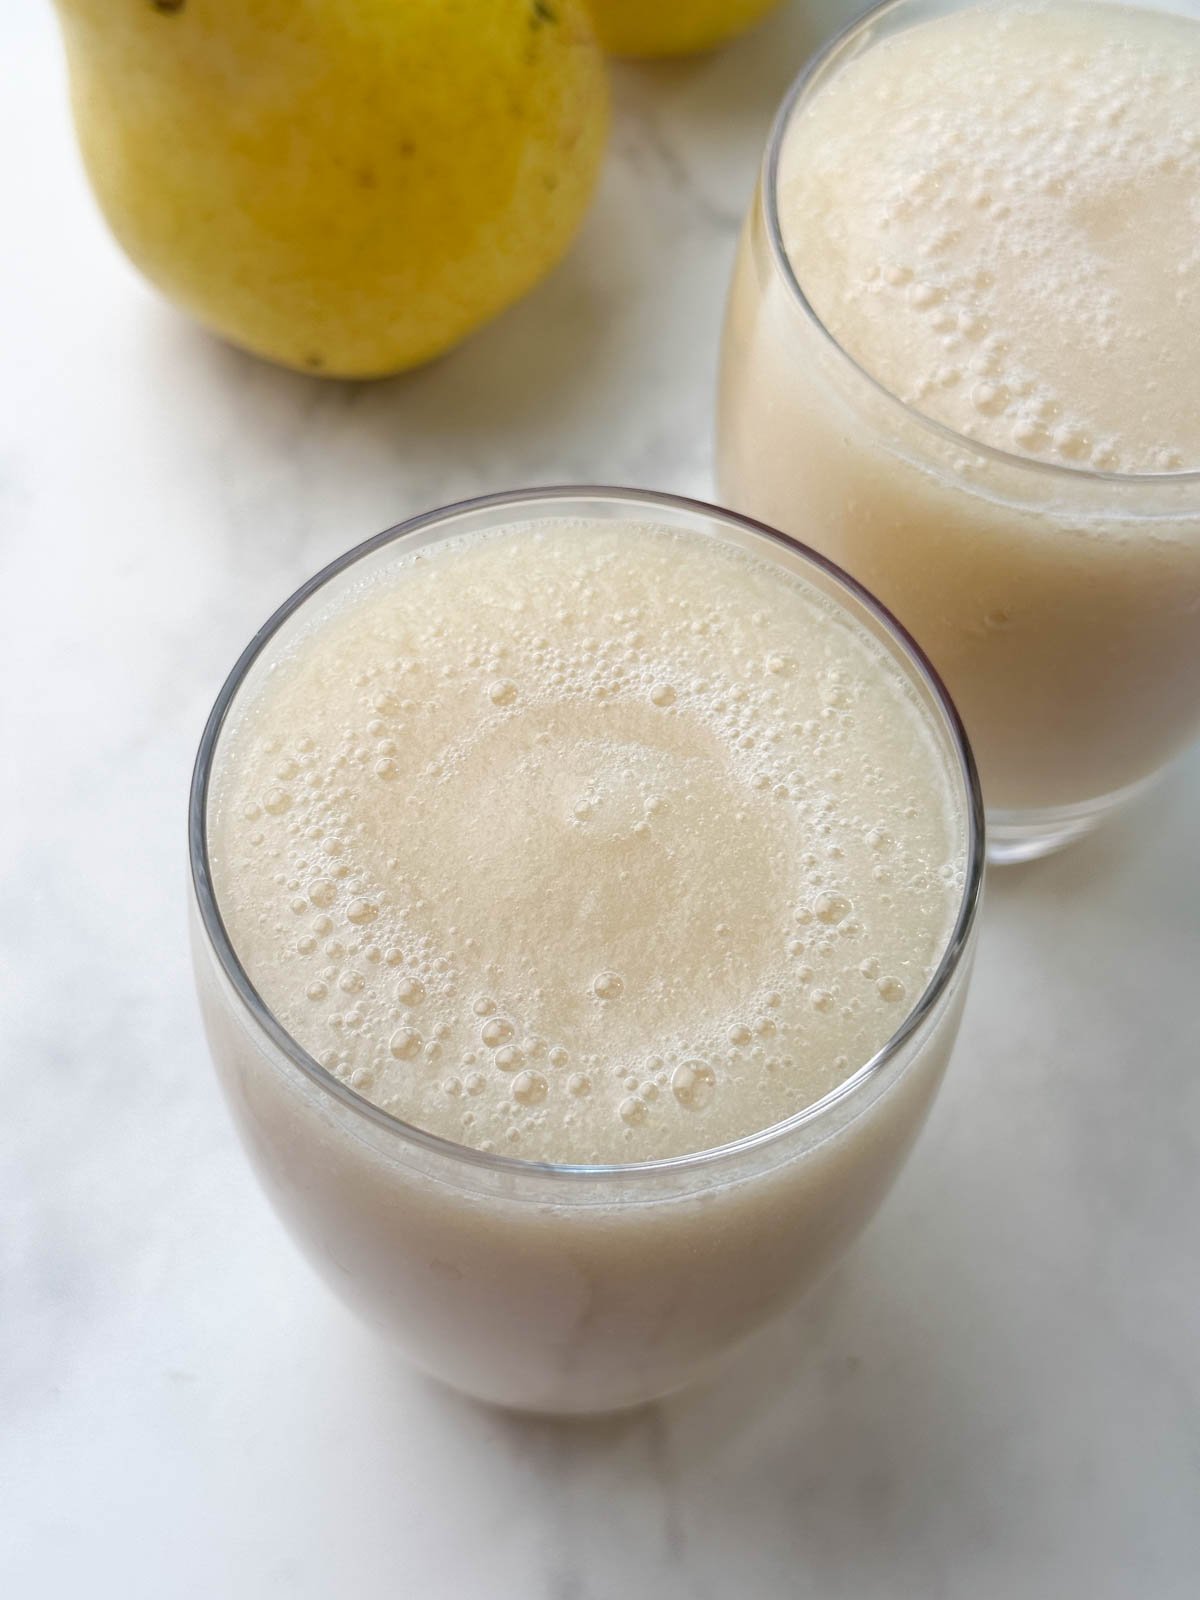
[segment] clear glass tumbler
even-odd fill
[[[827,45],[802,71],[777,115],[742,237],[726,314],[718,398],[716,474],[723,501],[802,538],[857,577],[911,629],[947,684],[970,732],[987,804],[989,855],[996,861],[1030,859],[1084,834],[1143,788],[1195,736],[1200,717],[1200,472],[1123,475],[1024,458],[975,442],[922,415],[884,388],[835,341],[807,299],[783,244],[777,201],[781,149],[793,119],[845,65],[893,34],[958,7],[943,0],[885,0]],[[1183,0],[1173,10],[1200,17],[1199,0]]]
[[[195,768],[189,814],[194,964],[202,1010],[215,1065],[241,1138],[270,1198],[298,1244],[335,1291],[425,1370],[464,1392],[503,1405],[557,1414],[606,1411],[648,1401],[693,1381],[793,1299],[860,1229],[883,1199],[919,1129],[947,1063],[966,992],[983,864],[982,807],[970,752],[954,707],[919,651],[882,607],[829,563],[776,532],[701,503],[634,491],[568,488],[494,496],[416,518],[352,550],[304,585],[257,634],[232,670],[205,728]],[[802,572],[871,635],[898,665],[922,707],[966,819],[962,896],[953,930],[932,979],[889,1041],[828,1096],[784,1122],[721,1147],[673,1159],[604,1166],[546,1165],[460,1146],[402,1122],[355,1094],[292,1039],[262,1002],[230,943],[214,893],[207,848],[207,800],[224,728],[244,689],[262,677],[318,604],[361,579],[400,539],[413,547],[540,517],[626,520],[633,516],[751,549],[787,570]]]

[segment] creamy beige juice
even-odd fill
[[[938,1079],[954,1026],[952,1001],[909,1071],[860,1116],[789,1166],[777,1153],[748,1181],[682,1180],[668,1193],[647,1183],[535,1201],[488,1175],[488,1156],[570,1165],[646,1163],[713,1149],[784,1122],[831,1092],[885,1046],[923,994],[948,947],[963,900],[967,826],[962,781],[928,705],[877,639],[826,590],[752,550],[646,521],[542,519],[411,551],[401,542],[372,570],[313,600],[286,644],[238,699],[221,740],[208,797],[208,848],[217,907],[240,965],[276,1020],[351,1096],[485,1159],[449,1181],[445,1155],[421,1148],[381,1163],[368,1142],[380,1130],[334,1127],[344,1107],[262,1053],[202,960],[202,981],[219,1065],[269,1184],[308,1244],[325,1240],[338,1285],[437,1372],[489,1398],[559,1410],[629,1403],[683,1382],[738,1324],[746,1332],[878,1198]]]
[[[729,502],[791,529],[840,561],[897,612],[929,652],[958,702],[976,748],[990,811],[1090,813],[1105,798],[1145,778],[1192,736],[1200,709],[1200,486],[1185,477],[1200,466],[1200,26],[1185,16],[1066,0],[1043,5],[985,4],[923,21],[920,5],[894,6],[833,57],[798,100],[783,132],[772,182],[781,247],[813,319],[772,251],[760,207],[751,216],[730,301],[720,412],[721,484]]]

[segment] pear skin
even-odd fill
[[[617,56],[651,58],[694,53],[714,48],[750,28],[778,4],[777,0],[650,0],[589,0],[601,42],[608,52]]]
[[[561,258],[582,219],[601,164],[609,111],[606,71],[583,0],[56,0],[65,41],[76,128],[93,191],[115,236],[134,264],[170,299],[224,339],[283,365],[332,376],[365,377],[393,373],[437,357],[527,291]]]

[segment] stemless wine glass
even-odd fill
[[[505,1405],[553,1413],[601,1411],[636,1405],[687,1384],[790,1301],[858,1231],[880,1203],[913,1142],[946,1066],[966,992],[983,861],[982,810],[971,754],[954,708],[920,652],[883,608],[829,562],[770,529],[698,502],[629,490],[567,488],[498,495],[415,518],[350,551],[303,586],[254,637],[223,686],[202,737],[189,802],[193,945],[200,1000],[214,1061],[237,1127],[263,1185],[300,1246],[333,1288],[425,1370],[467,1393]],[[566,519],[628,521],[631,517],[739,547],[805,578],[872,639],[903,675],[932,735],[927,759],[941,761],[963,818],[962,893],[951,933],[930,981],[889,1041],[826,1097],[776,1126],[696,1154],[620,1165],[553,1165],[467,1148],[408,1125],[360,1097],[291,1038],[257,993],[227,933],[209,865],[209,782],[221,766],[226,722],[306,624],[335,596],[390,560],[398,540],[410,549],[513,524]]]
[[[829,43],[802,71],[777,115],[746,223],[730,293],[723,343],[717,421],[718,491],[727,503],[800,536],[854,574],[904,622],[932,659],[964,717],[981,770],[992,860],[1028,860],[1077,838],[1142,789],[1194,737],[1200,717],[1200,471],[1124,475],[1016,456],[972,440],[917,412],[881,385],[841,347],[819,319],[785,250],[777,205],[781,150],[794,120],[848,64],[899,31],[966,7],[941,0],[886,0]],[[1198,0],[1183,0],[1174,11],[1200,16]]]

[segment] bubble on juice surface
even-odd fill
[[[716,1084],[716,1076],[713,1068],[703,1061],[691,1060],[680,1064],[672,1073],[671,1082],[672,1093],[679,1103],[691,1110],[702,1110],[711,1102]]]
[[[484,1044],[493,1049],[512,1039],[514,1032],[513,1024],[504,1016],[494,1016],[483,1025],[480,1036]]]
[[[823,892],[817,896],[813,909],[817,920],[827,925],[841,922],[849,913],[852,903],[844,896],[837,893]]]
[[[523,1070],[517,1074],[513,1081],[512,1090],[513,1099],[523,1105],[530,1106],[537,1105],[544,1101],[548,1092],[548,1081],[537,1071]]]
[[[649,1109],[645,1101],[637,1095],[628,1095],[621,1100],[618,1110],[621,1120],[629,1127],[639,1126],[647,1120]]]
[[[423,1041],[420,1033],[410,1028],[401,1028],[392,1033],[388,1045],[391,1055],[399,1060],[411,1060],[419,1054]]]

